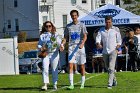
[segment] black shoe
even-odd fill
[[[137,70],[139,69],[135,69],[131,71],[136,72],[139,71]]]
[[[117,86],[117,81],[115,80],[113,80],[113,82],[112,86]]]

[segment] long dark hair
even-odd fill
[[[52,32],[54,34],[56,32],[56,28],[55,27],[51,21],[47,21],[43,23],[42,29],[40,33],[40,35],[44,33],[45,32],[47,32],[46,28],[46,24],[49,23],[51,24],[52,28],[51,34]]]

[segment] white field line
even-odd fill
[[[65,87],[58,88],[57,90],[52,90],[48,92],[45,93],[50,93],[61,90],[62,89],[67,88],[67,86],[63,86]],[[87,78],[86,78],[85,82],[86,81],[92,78],[102,75],[103,74],[98,74],[94,76],[91,76]],[[77,82],[73,84],[75,85],[79,83],[81,83],[81,81]]]

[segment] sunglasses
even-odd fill
[[[53,27],[51,25],[47,25],[44,27],[48,28]]]

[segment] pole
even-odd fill
[[[3,27],[4,25],[3,29],[3,33],[5,33],[6,28],[5,27],[5,4],[4,0],[3,1]]]
[[[127,68],[128,60],[128,50],[126,50],[126,70],[127,72]]]
[[[93,0],[91,0],[91,12],[93,9]]]

